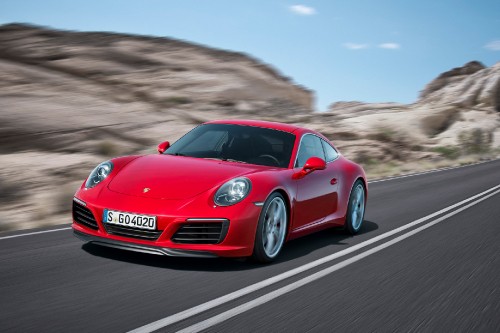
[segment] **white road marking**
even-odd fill
[[[448,167],[441,168],[428,170],[420,172],[414,173],[405,174],[397,176],[393,176],[385,178],[373,180],[368,182],[369,183],[375,183],[393,180],[405,178],[433,173],[443,171],[457,169],[469,167],[487,163],[495,161],[497,161],[500,159],[492,159],[494,160],[483,161],[471,164],[463,165],[462,166]]]
[[[345,249],[283,273],[225,295],[191,308],[172,315],[130,331],[129,333],[140,333],[151,332],[173,324],[236,299],[279,282],[315,267],[349,254],[374,243],[425,222],[433,218],[496,190],[500,189],[500,184],[487,190],[426,216],[397,228]]]
[[[195,333],[211,327],[229,319],[237,315],[250,310],[256,307],[319,279],[349,265],[380,251],[386,248],[414,235],[463,211],[499,193],[500,189],[492,193],[441,217],[395,238],[334,265],[326,268],[283,287],[229,310],[179,331],[177,333]]]
[[[368,181],[369,184],[387,181],[416,176],[447,170],[463,168],[473,166],[490,162],[496,161],[499,159],[493,159],[495,160],[484,161],[472,164],[464,165],[465,166],[449,167],[429,170],[417,173],[414,173],[397,176],[391,177],[370,181]],[[4,239],[13,238],[32,235],[39,234],[47,233],[65,230],[71,229],[71,227],[66,227],[68,228],[63,228],[44,231],[27,233],[23,234],[8,236],[0,237],[0,240]]]
[[[26,233],[22,234],[7,236],[0,237],[0,240],[14,238],[32,235],[47,233],[71,229],[71,227],[63,227],[65,228],[54,229],[42,231]]]

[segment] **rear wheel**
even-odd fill
[[[288,219],[285,200],[281,194],[277,193],[273,193],[268,197],[263,206],[259,219],[255,240],[253,256],[252,256],[256,261],[265,263],[273,261],[278,255],[282,249],[286,233],[288,223]]]
[[[366,200],[365,201],[366,196],[365,189],[362,180],[357,180],[354,184],[352,188],[349,200],[347,212],[346,219],[345,223],[346,229],[350,234],[354,234],[358,233],[361,228],[363,223],[365,210]]]

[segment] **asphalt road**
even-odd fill
[[[277,263],[263,266],[243,261],[224,259],[188,259],[154,256],[86,245],[71,235],[71,230],[65,230],[6,238],[31,232],[27,231],[0,235],[0,332],[127,332],[144,326],[166,317],[177,318],[178,313],[325,257],[332,258],[309,269],[187,318],[159,329],[168,332],[182,330],[212,332],[364,332],[368,331],[439,332],[500,332],[500,195],[494,187],[500,184],[500,160],[472,166],[370,183],[368,204],[364,228],[361,234],[350,238],[340,231],[329,230],[287,243]],[[402,226],[405,230],[393,231]]]

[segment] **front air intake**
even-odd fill
[[[76,202],[77,201],[73,201],[73,210],[72,208],[73,216],[73,220],[77,223],[86,227],[96,230],[98,229],[98,225],[96,219],[95,219],[93,214],[88,208],[81,204]]]
[[[192,223],[196,219],[191,219],[181,226],[171,238],[172,242],[184,244],[217,244],[223,241],[227,233],[229,226],[229,220],[217,219],[212,220],[208,219],[200,219],[200,222]]]

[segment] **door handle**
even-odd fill
[[[330,184],[333,185],[337,184],[337,180],[338,179],[334,178],[332,180],[331,178]]]

